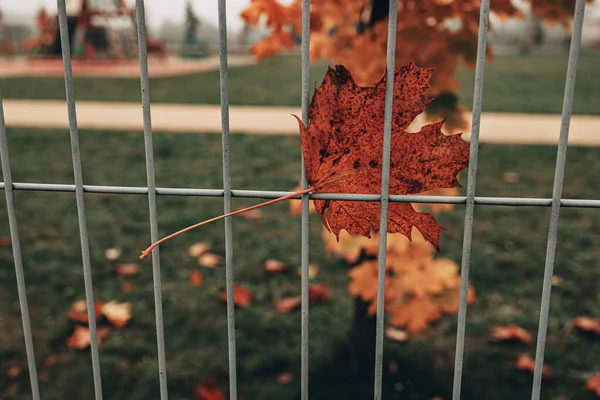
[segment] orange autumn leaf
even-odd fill
[[[531,343],[533,340],[532,336],[525,330],[519,326],[512,324],[505,326],[493,326],[491,334],[493,340],[498,341],[519,341],[523,343]]]
[[[91,342],[90,328],[82,326],[76,326],[73,333],[66,341],[67,346],[74,349],[84,349],[90,346]],[[109,333],[109,329],[106,327],[98,327],[97,330],[98,345],[100,346],[104,341],[107,337]]]
[[[245,308],[250,307],[252,299],[252,294],[250,290],[240,285],[234,284],[233,293],[234,291],[234,304],[240,307]],[[227,291],[223,291],[220,295],[220,300],[227,303]]]
[[[102,313],[107,319],[111,324],[118,328],[123,328],[127,324],[131,317],[131,304],[126,302],[127,303],[118,303],[115,301],[111,301],[103,305],[102,309]]]
[[[572,322],[574,326],[583,331],[592,332],[600,335],[600,320],[584,316],[575,318]]]
[[[525,354],[520,354],[515,365],[518,370],[526,371],[534,373],[535,367],[535,360],[530,357],[529,355]],[[542,378],[548,380],[554,380],[554,375],[550,368],[543,364],[542,371]]]
[[[600,372],[593,374],[586,382],[586,389],[593,392],[597,397],[600,397]]]
[[[196,387],[195,392],[195,400],[227,400],[223,394],[217,386],[215,379],[211,377],[207,377],[201,384]]]
[[[277,312],[283,313],[287,313],[292,311],[298,308],[301,304],[301,296],[296,296],[294,297],[285,297],[274,301],[274,307]]]
[[[203,281],[203,276],[201,272],[199,271],[192,271],[190,274],[189,280],[191,285],[196,287],[201,286],[201,285]]]
[[[7,376],[11,379],[13,379],[19,376],[21,372],[21,369],[17,366],[12,366],[8,371]]]
[[[309,300],[311,304],[319,304],[324,303],[328,300],[329,292],[326,286],[321,284],[317,284],[313,285],[309,285]]]
[[[202,242],[198,242],[193,244],[188,248],[188,254],[190,257],[197,258],[201,256],[203,254],[209,251],[212,247],[210,243]]]
[[[223,262],[223,257],[219,255],[207,252],[202,254],[198,257],[198,262],[201,266],[211,268],[213,268],[217,266]]]
[[[289,266],[285,263],[281,261],[274,259],[267,259],[264,264],[264,268],[267,273],[269,273],[274,274],[283,272],[288,270]]]
[[[80,300],[73,303],[67,315],[68,318],[74,321],[79,323],[88,324],[87,305],[86,300]],[[94,304],[94,308],[95,320],[98,321],[103,313],[103,303],[95,300]]]
[[[132,276],[138,273],[141,267],[137,264],[133,264],[129,263],[127,264],[117,264],[115,268],[115,273],[119,276]]]
[[[441,308],[434,304],[429,297],[412,297],[407,301],[400,304],[394,304],[390,306],[389,311],[391,317],[389,322],[396,327],[406,327],[407,332],[418,333],[423,331],[427,328],[429,323],[440,318],[442,314]]]
[[[315,91],[309,110],[310,123],[306,127],[298,117],[307,180],[315,193],[354,193],[377,194],[381,189],[381,170],[382,148],[372,144],[382,143],[386,79],[385,75],[372,86],[358,87],[347,68],[339,65],[334,68],[329,68],[321,85]],[[460,187],[456,175],[468,165],[469,143],[463,140],[460,135],[444,135],[441,131],[443,122],[426,125],[418,133],[407,133],[406,129],[417,115],[423,112],[430,101],[425,94],[429,89],[433,69],[419,68],[412,62],[394,70],[394,102],[390,169],[390,194],[414,194],[438,188]],[[370,237],[371,231],[379,229],[379,202],[316,200],[315,207],[325,226],[338,237],[343,228],[349,233]],[[417,228],[428,242],[439,248],[439,237],[442,227],[430,213],[417,213],[409,203],[390,203],[389,208],[389,219],[388,232],[401,234],[410,238],[413,226]]]

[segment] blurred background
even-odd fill
[[[492,1],[477,183],[477,196],[551,198],[575,0]],[[462,399],[498,399],[530,397],[545,259],[550,207],[476,206],[474,221]],[[231,106],[231,172],[233,189],[290,190],[298,185],[301,167],[300,142],[291,112],[301,112],[300,1],[227,0],[229,102]],[[153,135],[157,187],[222,189],[217,1],[146,0],[151,100],[156,129]],[[240,399],[300,399],[300,230],[299,205],[292,200],[233,218],[238,394]],[[385,290],[395,297],[387,306],[384,354],[384,399],[450,399],[452,393],[464,212],[463,205],[412,205],[420,211],[431,212],[444,227],[439,254],[415,230],[412,241],[390,234],[388,252],[393,268]],[[135,7],[132,1],[66,1],[78,112],[84,184],[146,187]],[[151,261],[137,258],[150,242],[146,196],[85,193],[104,399],[159,399],[158,363]],[[94,395],[75,193],[15,191],[16,208],[41,397],[51,399],[91,399]],[[0,1],[0,87],[5,112],[13,182],[73,184],[73,175],[56,4],[53,0]],[[373,394],[376,272],[373,268],[378,240],[342,235],[338,243],[311,212],[310,233],[310,399],[365,399]],[[160,245],[167,377],[170,399],[220,400],[229,397],[223,226],[219,221]],[[600,247],[600,215],[597,209],[565,208],[561,210],[546,349],[542,399],[592,399],[600,397]],[[479,9],[479,0],[400,0],[395,65],[414,62],[421,67],[435,67],[428,109],[414,122],[415,127],[444,118],[444,133],[470,132]],[[314,1],[311,10],[311,87],[320,83],[329,65],[345,64],[359,83],[370,84],[381,78],[385,65],[388,3],[378,0]],[[600,199],[600,1],[587,1],[586,6],[562,198]],[[31,395],[5,195],[0,196],[0,399],[28,399]],[[157,198],[159,236],[223,213],[222,198],[161,196]],[[465,188],[440,189],[428,194],[465,195]],[[259,200],[234,198],[234,210],[254,204]],[[465,187],[466,170],[458,176]]]

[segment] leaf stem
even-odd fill
[[[141,254],[140,259],[145,259],[152,251],[155,247],[168,240],[204,225],[232,216],[246,212],[255,209],[263,207],[293,198],[297,196],[309,193],[315,190],[315,188],[311,186],[306,189],[299,191],[274,199],[262,203],[238,210],[209,219],[187,227],[165,237],[152,244]]]

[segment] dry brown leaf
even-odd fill
[[[593,392],[597,397],[600,397],[600,372],[598,372],[594,374],[586,381],[586,389]]]
[[[121,290],[123,293],[127,293],[131,291],[132,290],[134,285],[133,284],[131,281],[126,281],[121,284]]]
[[[203,276],[201,272],[199,271],[192,271],[190,274],[189,280],[191,285],[197,287],[201,286],[201,285],[203,281]]]
[[[119,276],[132,276],[138,273],[141,267],[137,264],[129,263],[127,264],[117,264],[115,268],[115,273]]]
[[[245,308],[250,307],[252,299],[252,294],[250,290],[240,285],[234,284],[234,304],[240,307]],[[223,291],[220,295],[220,300],[227,303],[227,292]]]
[[[79,323],[88,324],[87,305],[86,300],[80,300],[73,303],[67,315],[68,318],[74,321]],[[102,314],[103,305],[104,304],[98,301],[94,301],[94,312],[96,321],[98,321]]]
[[[213,268],[217,266],[223,262],[223,257],[219,255],[212,253],[205,253],[201,255],[200,255],[198,259],[198,263],[202,266],[204,267]]]
[[[525,330],[519,326],[512,324],[505,326],[493,326],[491,334],[493,340],[498,341],[519,341],[523,343],[531,343],[533,340],[532,336]]]
[[[515,365],[517,369],[530,372],[533,374],[535,369],[535,360],[530,357],[529,355],[525,354],[520,354]],[[542,378],[546,380],[554,380],[554,375],[550,368],[543,364],[542,371]]]
[[[117,248],[107,248],[105,251],[105,257],[109,260],[114,260],[118,259],[121,255],[121,250]]]
[[[211,245],[210,243],[202,242],[198,242],[193,244],[188,248],[188,253],[190,257],[197,258],[201,256],[204,253],[210,250],[212,246]]]
[[[301,303],[301,296],[296,296],[294,297],[285,297],[274,301],[274,307],[278,312],[283,313],[287,313],[292,311],[300,307]]]
[[[118,303],[115,301],[111,301],[103,305],[102,312],[103,314],[111,324],[118,328],[123,328],[127,323],[131,317],[131,304],[127,302],[123,303]]]
[[[585,316],[576,317],[572,322],[575,327],[583,331],[592,332],[600,335],[600,320]]]
[[[220,390],[216,385],[215,379],[211,377],[207,377],[201,384],[196,387],[195,392],[195,400],[226,400],[225,396],[224,396]]]
[[[293,378],[293,376],[291,373],[287,372],[279,375],[276,380],[278,384],[283,385],[287,384],[291,382]]]
[[[564,279],[559,276],[553,275],[552,278],[552,285],[555,286],[562,286],[563,282],[564,284]]]
[[[407,341],[409,336],[407,332],[403,330],[391,327],[390,327],[386,329],[385,333],[388,338],[397,342],[403,342]]]
[[[0,247],[7,247],[9,246],[11,242],[10,238],[6,237],[0,237]]]
[[[73,333],[66,341],[67,346],[74,349],[84,349],[90,346],[91,342],[90,330],[88,327],[80,326],[76,326]],[[98,345],[100,346],[104,341],[107,337],[109,333],[109,329],[106,327],[98,327],[97,330]]]
[[[281,261],[274,259],[269,259],[265,261],[264,266],[265,271],[269,273],[280,273],[285,271],[288,270],[289,266],[285,263]]]
[[[519,178],[519,174],[514,172],[505,172],[503,176],[504,181],[510,183],[514,183],[518,182]]]

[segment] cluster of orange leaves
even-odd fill
[[[461,63],[474,68],[476,55],[480,0],[399,0],[395,65],[402,65],[412,62],[422,67],[437,68],[430,94],[433,98],[442,93],[458,93],[459,83],[454,77],[457,66]],[[370,19],[372,0],[312,0],[310,14],[310,58],[312,62],[322,59],[347,67],[359,85],[372,84],[382,76],[386,66],[387,30],[387,18],[374,23],[372,27],[359,32],[358,26],[366,26]],[[257,26],[264,21],[270,31],[270,35],[256,43],[250,51],[260,61],[278,54],[285,49],[292,49],[296,43],[295,38],[301,33],[301,0],[295,0],[286,6],[276,0],[251,0],[250,4],[240,15],[250,25]],[[549,22],[561,23],[567,26],[573,14],[575,0],[529,0],[535,15]],[[522,17],[521,12],[512,5],[511,0],[491,0],[491,10],[501,18]],[[466,129],[466,120],[462,117],[464,108],[459,106],[456,110],[441,110],[430,118],[442,116],[457,129]],[[488,58],[493,58],[492,51],[488,48]],[[456,22],[451,26],[448,21]]]
[[[390,324],[395,327],[403,328],[412,333],[422,332],[433,322],[442,317],[444,313],[458,313],[460,286],[460,277],[457,264],[452,260],[444,258],[435,258],[435,248],[425,240],[417,229],[413,229],[412,241],[403,235],[395,234],[388,234],[387,239],[385,309],[390,317]],[[369,312],[372,316],[376,311],[378,263],[377,258],[379,243],[379,233],[372,232],[371,238],[348,234],[345,230],[340,233],[339,240],[323,226],[322,233],[326,251],[343,260],[346,264],[354,266],[349,272],[350,282],[348,289],[352,296],[359,297],[364,301],[370,303]],[[444,204],[412,204],[416,211],[421,211],[426,207],[433,213],[452,209],[452,205]],[[290,200],[291,215],[299,215],[301,211],[301,200]],[[447,194],[456,189],[440,189],[422,194],[431,195]],[[467,300],[470,305],[475,299],[475,290],[469,286]],[[314,211],[314,206],[311,200],[309,206],[310,211]]]
[[[73,303],[67,315],[68,319],[77,323],[71,336],[67,339],[66,343],[68,347],[76,349],[83,349],[89,347],[91,343],[91,334],[88,325],[87,305],[84,299]],[[97,323],[103,316],[107,321],[111,326],[120,329],[126,326],[131,317],[131,303],[119,303],[112,301],[105,303],[97,301],[94,304],[94,316]],[[109,326],[99,326],[97,329],[97,336],[99,346],[107,338],[110,332]]]

